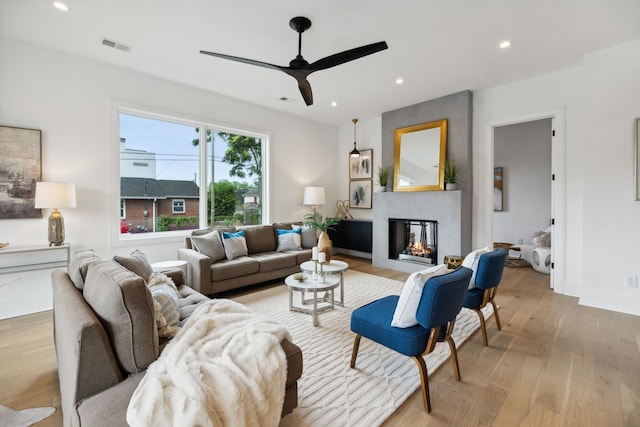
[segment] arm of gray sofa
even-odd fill
[[[212,263],[211,258],[203,254],[192,249],[180,248],[178,251],[178,259],[186,261],[188,270],[187,276],[188,276],[190,282],[188,285],[197,291],[205,295],[211,294],[211,267]]]

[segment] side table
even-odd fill
[[[323,264],[322,269],[326,277],[330,277],[334,275],[339,275],[340,299],[335,301],[335,304],[341,307],[344,307],[344,283],[343,276],[344,272],[348,270],[349,266],[346,262],[338,260],[331,260],[330,262]],[[315,261],[306,261],[299,266],[304,273],[313,274],[315,267]],[[318,265],[318,271],[320,268]]]
[[[155,272],[163,272],[170,271],[178,269],[182,270],[185,280],[185,284],[188,284],[188,263],[183,260],[170,260],[166,261],[163,261],[152,263],[151,266]]]
[[[319,283],[311,280],[311,276],[305,275],[305,280],[301,281],[294,278],[300,273],[288,275],[285,279],[285,284],[289,291],[289,310],[304,313],[311,314],[314,327],[318,325],[318,313],[327,310],[333,309],[335,304],[334,293],[334,289],[339,286],[340,280],[336,277],[329,276],[325,278],[325,283]],[[301,291],[301,301],[302,305],[314,304],[312,309],[294,305],[293,300],[293,291]],[[328,301],[326,296],[318,298],[317,293],[326,291],[332,295]],[[307,292],[313,292],[313,299],[305,299],[304,294]]]

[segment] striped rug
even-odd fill
[[[401,293],[404,283],[372,275],[348,270],[344,275],[345,291],[345,306],[320,313],[318,326],[313,328],[311,315],[288,311],[288,292],[285,286],[271,288],[267,290],[241,296],[233,299],[286,325],[291,333],[293,340],[303,351],[303,374],[299,382],[299,406],[281,421],[280,427],[360,426],[365,427],[378,426],[396,410],[420,385],[419,373],[413,360],[364,338],[361,342],[355,369],[349,369],[354,334],[349,329],[351,311],[382,296]],[[477,315],[471,311],[463,308],[457,319],[453,336],[458,348],[479,326]],[[449,358],[449,349],[447,343],[439,343],[434,351],[425,357],[429,373],[433,372]],[[485,318],[493,314],[490,304],[485,310]]]

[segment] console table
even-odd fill
[[[339,248],[371,253],[372,251],[372,221],[368,220],[362,220],[342,219],[337,225],[331,226],[335,229],[329,229],[328,234],[334,247]]]
[[[23,246],[7,247],[0,250],[0,274],[4,274],[27,271],[61,268],[68,268],[70,257],[70,244],[64,244],[59,246]]]

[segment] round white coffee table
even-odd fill
[[[287,276],[285,279],[285,284],[289,291],[289,310],[304,313],[311,314],[312,318],[313,326],[317,326],[318,322],[318,313],[327,310],[333,309],[335,304],[334,293],[334,289],[339,286],[340,281],[337,277],[325,276],[325,282],[321,283],[312,280],[311,275],[305,275],[305,278],[302,282],[294,278],[301,272]],[[293,291],[301,291],[300,299],[302,306],[296,306],[293,301]],[[305,299],[305,292],[313,292],[313,299]],[[328,300],[326,294],[322,297],[318,297],[318,292],[326,292],[332,296]],[[312,304],[313,308],[307,308],[303,306]]]
[[[322,270],[327,278],[335,275],[339,275],[340,299],[335,301],[335,304],[344,308],[344,288],[343,273],[348,270],[349,266],[346,262],[338,260],[332,260],[328,263],[324,263],[322,266]],[[303,272],[311,274],[315,271],[316,265],[315,261],[306,261],[301,264],[300,267]],[[318,271],[320,271],[320,265],[318,262]]]

